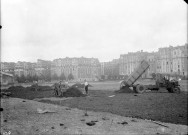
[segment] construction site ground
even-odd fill
[[[1,113],[1,129],[2,133],[8,133],[9,131],[13,134],[86,134],[187,134],[188,127],[187,116],[187,82],[180,83],[182,91],[180,94],[172,93],[168,93],[164,88],[159,91],[148,91],[142,94],[136,94],[131,92],[125,93],[114,93],[114,90],[118,90],[118,82],[95,82],[90,84],[94,87],[89,87],[89,95],[85,97],[71,97],[67,98],[61,97],[53,97],[53,90],[41,91],[19,90],[11,90],[12,95],[8,98],[1,98],[1,105],[4,109]],[[46,108],[55,112],[39,113],[38,109],[46,110]],[[82,88],[81,91],[85,92]]]

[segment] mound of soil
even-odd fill
[[[85,87],[84,84],[78,83],[75,84],[70,87],[80,88],[84,88]],[[93,87],[93,86],[89,84],[88,87]]]
[[[7,89],[9,90],[24,90],[26,88],[22,86],[12,86]]]
[[[83,97],[84,95],[78,88],[74,87],[72,87],[68,88],[64,93],[63,91],[63,97]]]
[[[13,91],[14,89],[14,91],[21,90],[30,90],[34,91],[35,89],[35,85],[33,85],[29,87],[24,88],[26,87],[20,86],[12,86],[8,88],[9,91]],[[53,89],[49,86],[38,86],[38,91],[48,91]]]
[[[84,88],[84,84],[78,83],[75,84],[70,87],[77,88]]]
[[[52,87],[48,86],[38,86],[38,91],[47,91],[52,90]],[[26,87],[27,90],[30,90],[35,91],[35,87],[37,86],[33,85],[29,87]]]

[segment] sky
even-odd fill
[[[24,61],[36,62],[37,59],[52,60],[59,58],[70,57],[77,57],[98,58],[100,62],[104,62],[119,58],[121,54],[125,54],[129,52],[134,52],[142,50],[150,52],[159,50],[158,48],[171,46],[184,45],[187,41],[187,4],[182,0],[1,0],[1,23],[2,27],[1,34],[1,61],[11,62]]]

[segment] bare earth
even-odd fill
[[[4,109],[1,113],[1,134],[10,133],[14,135],[22,134],[23,135],[48,135],[52,134],[56,135],[65,134],[133,134],[173,134],[182,134],[184,135],[188,133],[187,110],[187,87],[187,82],[180,82],[182,91],[180,94],[170,93],[163,89],[157,92],[147,92],[142,94],[128,93],[119,94],[112,92],[119,88],[118,82],[95,82],[90,84],[94,87],[89,87],[89,96],[83,97],[57,98],[53,96],[53,90],[39,91],[21,90],[19,89],[11,90],[11,98],[1,98],[1,106]],[[40,114],[36,111],[39,109],[48,109],[55,112]]]
[[[134,118],[123,117],[109,113],[94,112],[88,111],[86,116],[86,111],[83,110],[73,109],[66,107],[59,106],[37,102],[37,101],[19,99],[17,98],[7,98],[2,100],[2,106],[4,110],[1,114],[1,134],[10,133],[13,135],[29,135],[33,134],[38,135],[51,135],[74,134],[122,134],[127,135],[158,134],[187,134],[188,127],[184,125],[179,125],[159,122],[155,122],[147,120],[143,120]],[[45,113],[41,114],[37,112],[37,108],[46,109],[51,110],[56,112]]]

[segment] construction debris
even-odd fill
[[[128,123],[125,121],[121,122],[117,122],[117,124],[127,125]]]
[[[3,111],[3,108],[0,108],[0,111]]]
[[[107,96],[110,97],[114,97],[116,95],[110,95],[112,96]]]
[[[89,126],[94,126],[96,123],[97,122],[99,121],[92,121],[90,122],[85,123]]]
[[[37,112],[40,114],[49,113],[54,113],[57,112],[52,110],[46,109],[44,109],[44,110],[40,108],[37,108]]]
[[[64,124],[62,123],[60,123],[60,126],[64,126]]]

